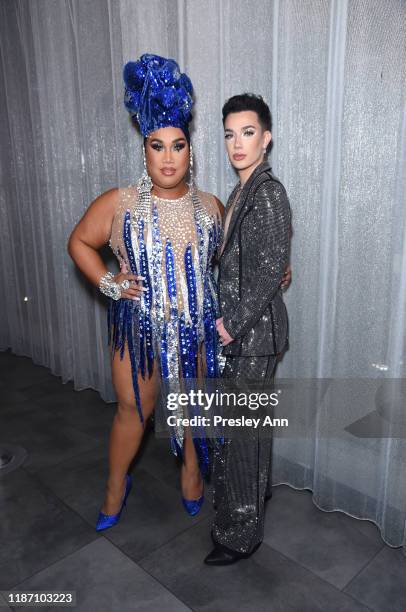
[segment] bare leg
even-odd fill
[[[106,514],[114,514],[118,512],[125,489],[125,476],[131,462],[138,450],[144,433],[144,429],[137,410],[132,382],[131,367],[128,350],[126,350],[122,361],[118,352],[116,352],[112,361],[112,378],[118,401],[117,411],[114,418],[109,440],[109,474],[105,500],[101,511]],[[156,364],[150,379],[147,374],[145,380],[139,375],[138,380],[141,404],[145,423],[153,411],[157,398],[159,386],[159,380]]]
[[[184,462],[182,463],[181,474],[182,496],[189,500],[199,499],[203,492],[203,484],[196,453],[192,439],[188,429],[185,436],[184,449]]]
[[[181,482],[182,494],[186,499],[191,500],[198,499],[203,493],[203,483],[200,471],[196,452],[190,432],[190,428],[185,428],[184,459],[181,470]],[[205,370],[205,358],[199,354],[198,363],[198,373],[199,381],[204,376]]]

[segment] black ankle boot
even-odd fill
[[[246,559],[250,557],[260,546],[261,542],[259,542],[250,553],[242,553],[238,551],[235,551],[217,543],[215,543],[214,549],[208,554],[204,560],[205,564],[213,566],[220,566],[229,565],[234,563],[242,559]]]

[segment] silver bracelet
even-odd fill
[[[119,284],[114,281],[114,275],[110,272],[106,272],[101,278],[99,282],[99,288],[101,292],[114,300],[119,300],[121,297],[121,288]]]

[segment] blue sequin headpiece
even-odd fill
[[[126,63],[123,73],[125,85],[125,93],[124,102],[133,119],[137,120],[144,138],[150,133],[163,127],[173,126],[181,128],[189,141],[189,134],[188,125],[192,117],[191,112],[193,105],[193,86],[188,76],[180,71],[178,64],[172,59],[168,59],[152,54],[143,54],[138,61]]]

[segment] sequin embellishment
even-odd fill
[[[145,203],[133,187],[121,191],[120,205],[113,222],[110,246],[120,261],[124,261],[131,273],[143,275],[145,291],[140,302],[120,300],[109,308],[109,336],[112,350],[120,349],[122,355],[126,341],[130,355],[134,389],[139,413],[143,423],[142,409],[140,405],[137,378],[139,371],[143,377],[151,374],[155,361],[169,389],[180,391],[188,380],[192,383],[198,376],[198,358],[203,345],[206,358],[206,376],[212,378],[218,375],[217,359],[218,347],[215,320],[219,315],[215,283],[212,268],[212,260],[221,236],[221,221],[215,199],[208,194],[191,190],[183,197],[173,200],[151,197],[151,210],[146,210]],[[202,472],[207,472],[208,462],[207,442],[202,431],[201,437],[194,438]],[[182,455],[184,439],[183,426],[177,426],[170,429],[172,452]],[[183,410],[181,406],[174,412],[178,416],[183,416]]]

